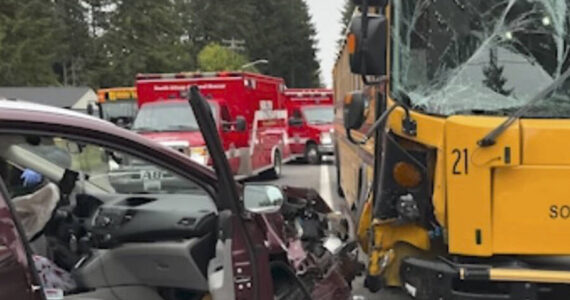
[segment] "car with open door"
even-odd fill
[[[205,106],[192,107],[197,111],[206,109],[199,121],[214,161],[215,171],[194,162],[184,155],[105,121],[69,111],[23,102],[0,100],[0,251],[0,299],[51,299],[96,299],[109,300],[128,299],[159,300],[202,299],[209,296],[213,299],[273,299],[275,291],[301,298],[308,295],[287,265],[270,262],[270,247],[266,245],[267,230],[257,218],[260,214],[277,212],[285,199],[281,188],[264,185],[236,186],[215,132],[207,130],[214,123]]]
[[[317,194],[303,189],[257,184],[237,185],[234,179],[218,135],[209,105],[196,89],[192,89],[190,102],[212,158],[214,170],[193,161],[183,154],[102,120],[70,111],[23,102],[0,100],[0,250],[0,299],[73,299],[116,300],[243,299],[343,299],[349,296],[349,283],[354,274],[353,248],[342,246],[347,239],[334,234],[327,222],[331,211]]]

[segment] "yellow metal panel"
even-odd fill
[[[397,134],[422,144],[437,148],[443,148],[444,140],[444,128],[446,119],[422,114],[410,111],[412,119],[417,122],[417,135],[413,137],[402,132],[402,121],[405,115],[403,108],[396,108],[389,117],[388,124],[389,128],[393,130]]]
[[[524,165],[570,165],[570,155],[568,155],[568,149],[570,149],[570,120],[523,120],[521,122],[523,146],[523,153],[522,160]]]
[[[511,166],[520,164],[520,155],[519,124],[514,122],[498,139],[495,145],[487,148],[481,148],[477,145],[477,141],[502,122],[504,118],[463,116],[453,116],[448,119],[445,130],[446,138],[445,152],[446,159],[448,233],[449,249],[450,253],[479,256],[489,256],[493,254],[493,249],[491,197],[491,168],[499,166]],[[505,162],[505,153],[507,146],[510,150],[510,162]]]
[[[493,214],[494,244],[495,252],[502,254],[570,254],[570,240],[567,235],[570,230],[570,202],[568,198],[568,180],[570,176],[570,167],[532,166],[523,166],[515,168],[498,168],[494,174],[494,189]]]

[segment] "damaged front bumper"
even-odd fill
[[[547,299],[566,299],[570,293],[570,271],[550,270],[530,268],[515,261],[503,261],[496,266],[477,264],[460,264],[443,259],[431,260],[416,258],[407,258],[402,261],[400,272],[402,279],[402,287],[415,299],[423,300],[434,299],[459,300],[476,300],[480,299],[495,300],[511,300],[526,299],[530,300]]]
[[[348,222],[344,217],[333,211],[317,192],[312,189],[285,187],[284,190],[287,196],[286,202],[283,206],[281,212],[285,221],[285,234],[284,239],[287,245],[287,256],[297,275],[305,284],[313,299],[350,299],[351,291],[351,281],[365,268],[358,260],[358,247],[356,241],[350,240],[348,232]]]

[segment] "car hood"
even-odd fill
[[[334,127],[335,126],[331,123],[329,124],[308,124],[307,126],[312,129],[317,130],[320,132],[327,132],[331,131]]]
[[[205,142],[202,134],[198,131],[194,132],[144,132],[140,134],[154,141],[167,146],[172,146],[178,143],[188,143],[184,146],[204,146]]]

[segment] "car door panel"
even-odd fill
[[[20,227],[15,219],[14,219],[6,188],[0,177],[0,299],[44,300],[41,286],[34,270],[33,262],[30,256],[29,247],[27,246]]]

